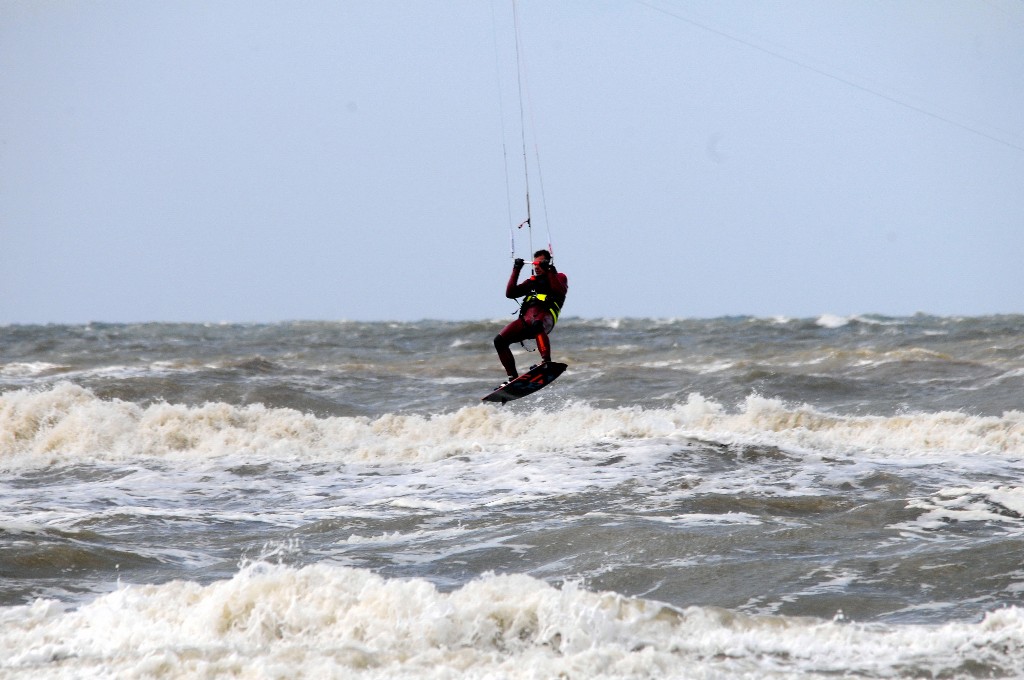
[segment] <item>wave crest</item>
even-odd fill
[[[61,670],[75,676],[114,671],[119,675],[202,677],[214,675],[384,678],[501,677],[748,677],[766,672],[833,677],[835,673],[879,677],[894,675],[957,676],[964,667],[1001,677],[1024,673],[1022,611],[1013,607],[990,613],[981,623],[952,623],[937,627],[868,625],[804,618],[742,615],[708,607],[673,608],[655,601],[587,590],[570,583],[559,589],[526,575],[484,576],[447,595],[424,580],[388,580],[364,570],[321,564],[298,568],[259,562],[246,566],[231,579],[204,586],[190,581],[122,588],[66,613],[52,600],[1,609],[0,669],[27,671]]]
[[[424,415],[388,413],[377,417],[318,417],[291,409],[211,403],[195,406],[160,403],[144,407],[126,401],[101,399],[88,389],[66,382],[44,391],[22,390],[0,395],[0,467],[15,467],[98,460],[120,461],[140,457],[211,457],[237,455],[276,459],[383,462],[430,461],[452,456],[512,448],[539,451],[575,450],[593,445],[622,445],[639,440],[694,439],[729,445],[757,444],[820,453],[873,453],[906,456],[958,453],[995,455],[1024,453],[1024,413],[1013,411],[996,418],[949,412],[880,416],[846,416],[827,413],[808,406],[792,406],[776,400],[751,395],[735,412],[697,394],[669,408],[647,409],[638,407],[598,408],[579,403],[566,403],[557,410],[498,409],[485,405],[465,407],[449,414]]]

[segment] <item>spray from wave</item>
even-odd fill
[[[991,613],[980,623],[895,627],[777,616],[751,616],[705,607],[674,608],[655,601],[585,590],[569,582],[560,589],[525,575],[485,575],[446,595],[421,579],[385,579],[366,570],[320,564],[299,568],[257,562],[242,568],[233,578],[203,586],[189,581],[120,589],[70,612],[48,599],[1,610],[0,666],[11,678],[43,672],[50,677],[77,677],[112,671],[123,677],[274,677],[419,678],[468,677],[744,677],[769,674],[946,677],[963,674],[996,676],[1024,673],[1024,613],[1014,607]]]
[[[999,456],[1024,454],[1024,413],[1014,410],[999,416],[973,416],[957,412],[908,414],[888,417],[835,415],[807,406],[790,406],[779,400],[750,396],[734,411],[696,394],[670,408],[597,408],[581,403],[565,403],[558,411],[498,409],[481,405],[432,416],[388,414],[377,417],[317,417],[290,409],[210,403],[194,406],[159,403],[144,407],[129,402],[101,399],[88,389],[63,382],[45,391],[21,390],[0,395],[0,465],[7,468],[48,466],[92,460],[123,461],[138,458],[204,458],[231,456],[310,461],[426,462],[515,446],[544,451],[574,450],[593,445],[613,446],[660,438],[696,439],[723,444],[751,444],[775,446],[798,452],[907,456],[964,453]]]

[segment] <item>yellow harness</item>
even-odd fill
[[[525,310],[532,302],[537,301],[543,303],[543,305],[552,315],[554,323],[557,321],[560,311],[560,305],[554,300],[548,300],[549,295],[542,293],[531,293],[524,298],[521,309]]]

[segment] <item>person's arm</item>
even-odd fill
[[[557,296],[565,296],[568,290],[567,277],[563,274],[557,273],[552,267],[547,273],[552,293]]]
[[[553,295],[564,297],[567,293],[568,288],[567,283],[567,277],[563,274],[559,274],[553,265],[549,265],[544,273],[546,277],[550,290]]]
[[[519,275],[524,265],[524,260],[518,257],[514,262],[512,271],[506,287],[506,297],[510,299],[514,299],[524,294],[525,291],[521,292],[517,289],[523,287],[518,284]]]

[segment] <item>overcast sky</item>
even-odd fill
[[[526,217],[514,22],[511,0],[178,1],[174,2],[0,0],[0,322],[500,319],[515,307],[502,296],[510,265],[510,227]],[[808,316],[857,313],[966,315],[1021,312],[1024,264],[1024,4],[1018,0],[518,0],[534,249],[552,239],[556,263],[571,282],[565,315],[588,317]],[[531,240],[525,229],[516,233],[517,254],[528,258]]]

